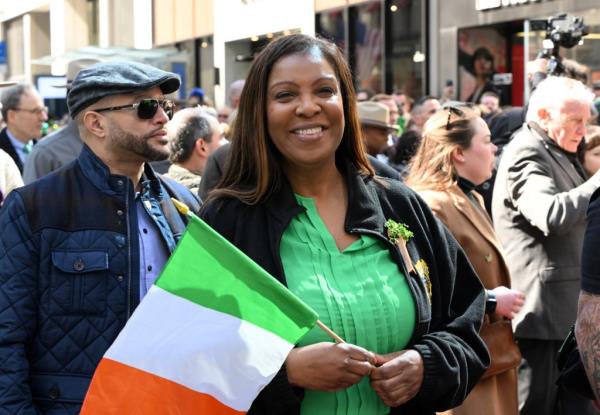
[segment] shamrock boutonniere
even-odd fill
[[[407,225],[395,222],[394,220],[388,219],[385,224],[389,240],[397,245],[409,273],[421,278],[425,288],[429,302],[431,305],[432,291],[432,286],[429,274],[429,268],[426,262],[421,258],[414,266],[407,249],[407,243],[415,234],[411,231],[410,231]]]
[[[407,249],[407,242],[414,236],[413,232],[409,230],[408,226],[402,223],[398,223],[391,219],[388,219],[385,224],[389,240],[397,245],[400,251],[401,255],[409,273],[415,273],[415,270]]]

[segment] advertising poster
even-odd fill
[[[503,88],[494,84],[493,80],[495,75],[508,72],[507,67],[507,40],[495,28],[473,28],[459,30],[459,55],[458,59],[459,69],[459,100],[476,103],[484,92],[491,91],[501,94],[501,102],[506,101],[508,97],[503,97]]]

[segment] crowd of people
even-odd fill
[[[49,113],[36,89],[24,83],[4,89],[0,101],[6,126],[0,133],[0,191],[0,412],[15,414],[73,414],[79,411],[96,366],[160,273],[184,231],[188,219],[174,207],[171,197],[178,199],[309,306],[344,342],[332,342],[323,330],[315,326],[289,354],[283,367],[255,399],[249,414],[452,414],[463,415],[596,414],[600,397],[600,266],[596,252],[600,235],[600,127],[594,126],[594,92],[579,79],[536,74],[536,87],[525,109],[502,109],[498,93],[482,88],[476,104],[454,101],[451,95],[412,98],[401,91],[390,95],[355,90],[349,66],[337,46],[306,34],[277,37],[256,56],[245,79],[231,84],[227,106],[216,110],[200,88],[194,88],[182,109],[169,96],[181,87],[178,75],[143,64],[131,62],[86,62],[67,74],[68,125],[40,140],[40,130]],[[556,384],[559,373],[555,355],[577,319],[575,333],[596,403]]]

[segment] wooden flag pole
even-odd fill
[[[319,327],[327,333],[331,338],[335,340],[336,343],[345,343],[345,341],[333,331],[323,323],[319,320],[317,320],[316,323]]]

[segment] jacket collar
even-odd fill
[[[463,191],[455,184],[448,188],[448,192],[452,199],[454,205],[459,212],[479,231],[481,235],[501,253],[502,249],[497,239],[491,220],[485,211],[482,198],[478,193],[474,192],[472,194],[477,200],[479,207],[474,206]]]
[[[346,212],[345,225],[346,231],[361,230],[373,231],[385,235],[384,223],[386,219],[379,203],[376,203],[377,197],[375,187],[368,186],[369,182],[374,179],[359,173],[354,165],[346,161],[339,169],[344,177],[348,191],[348,207]],[[286,224],[304,208],[297,203],[288,180],[284,176],[281,185],[265,203],[268,212],[281,223]]]
[[[376,186],[367,186],[371,181],[375,179],[358,172],[355,166],[348,162],[345,167],[345,175],[348,188],[348,207],[345,224],[346,231],[357,230],[370,230],[385,235],[385,223],[386,219],[376,193]]]
[[[83,175],[101,191],[109,195],[122,195],[127,188],[126,184],[130,181],[128,177],[121,175],[112,175],[108,167],[88,146],[84,144],[81,152],[78,158],[78,162],[81,168]],[[151,190],[158,195],[161,193],[161,186],[157,176],[149,164],[145,162],[144,167],[144,172],[141,179],[143,183],[147,183]]]
[[[550,155],[562,169],[567,176],[572,180],[574,187],[579,186],[585,179],[585,174],[580,162],[576,158],[575,154],[567,152],[563,149],[553,140],[546,133],[536,122],[529,122],[527,125],[530,131],[542,144],[546,149]]]

